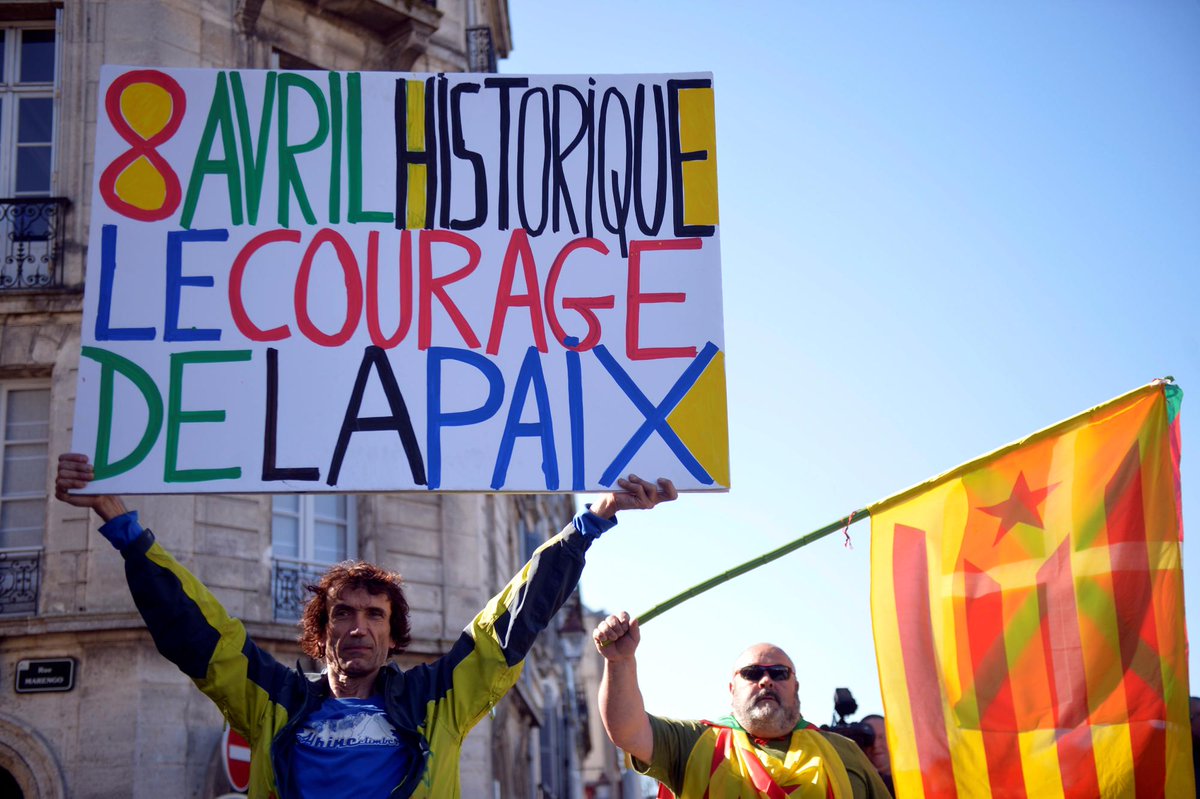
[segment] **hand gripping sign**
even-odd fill
[[[605,489],[627,472],[668,476],[683,490],[725,490],[729,487],[712,77],[705,74],[657,76],[508,76],[110,68],[103,68],[74,447],[93,456],[96,492],[259,492],[391,490],[579,491]]]

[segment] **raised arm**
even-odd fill
[[[635,652],[641,638],[636,619],[631,619],[627,612],[608,617],[599,624],[593,635],[594,642],[605,661],[599,692],[599,707],[601,718],[610,739],[615,745],[642,762],[650,762],[653,754],[653,734],[638,682]]]
[[[450,652],[425,671],[412,671],[409,676],[424,675],[431,680],[430,690],[437,696],[448,699],[451,724],[464,736],[517,681],[525,657],[533,643],[574,590],[584,567],[585,553],[594,541],[616,524],[612,518],[620,510],[649,509],[678,495],[671,481],[661,478],[657,484],[632,476],[618,481],[621,491],[606,494],[572,520],[561,533],[538,547],[531,559],[471,622]]]
[[[55,495],[58,500],[73,506],[93,509],[106,522],[126,513],[127,509],[119,495],[78,495],[70,492],[85,488],[94,478],[94,470],[86,455],[75,453],[66,453],[59,456],[55,487]]]
[[[226,612],[210,591],[158,543],[151,532],[143,528],[117,495],[77,495],[70,492],[86,487],[95,474],[85,455],[70,453],[59,456],[55,497],[68,504],[94,510],[106,522],[99,532],[122,554],[129,591],[161,654],[181,669],[215,703],[236,729],[252,741],[284,724],[306,694],[303,676],[281,665],[247,638],[243,624]]]

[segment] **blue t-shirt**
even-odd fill
[[[329,697],[318,710],[308,717],[297,732],[292,764],[292,782],[298,790],[298,795],[307,799],[370,799],[388,796],[406,774],[413,755],[409,747],[403,745],[385,714],[381,696],[366,699]]]

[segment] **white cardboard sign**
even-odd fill
[[[558,76],[452,75],[133,68],[106,66],[101,70],[93,197],[74,444],[97,465],[96,492],[256,492],[401,490],[564,491],[605,489],[626,473],[671,477],[682,490],[724,490],[729,486],[712,81],[711,74]]]

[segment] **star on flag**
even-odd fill
[[[999,529],[993,545],[997,545],[1004,536],[1019,522],[1038,528],[1043,528],[1043,522],[1039,508],[1051,491],[1058,486],[1058,482],[1032,491],[1023,473],[1019,472],[1011,493],[1007,499],[994,505],[978,507],[983,512],[1000,519]]]

